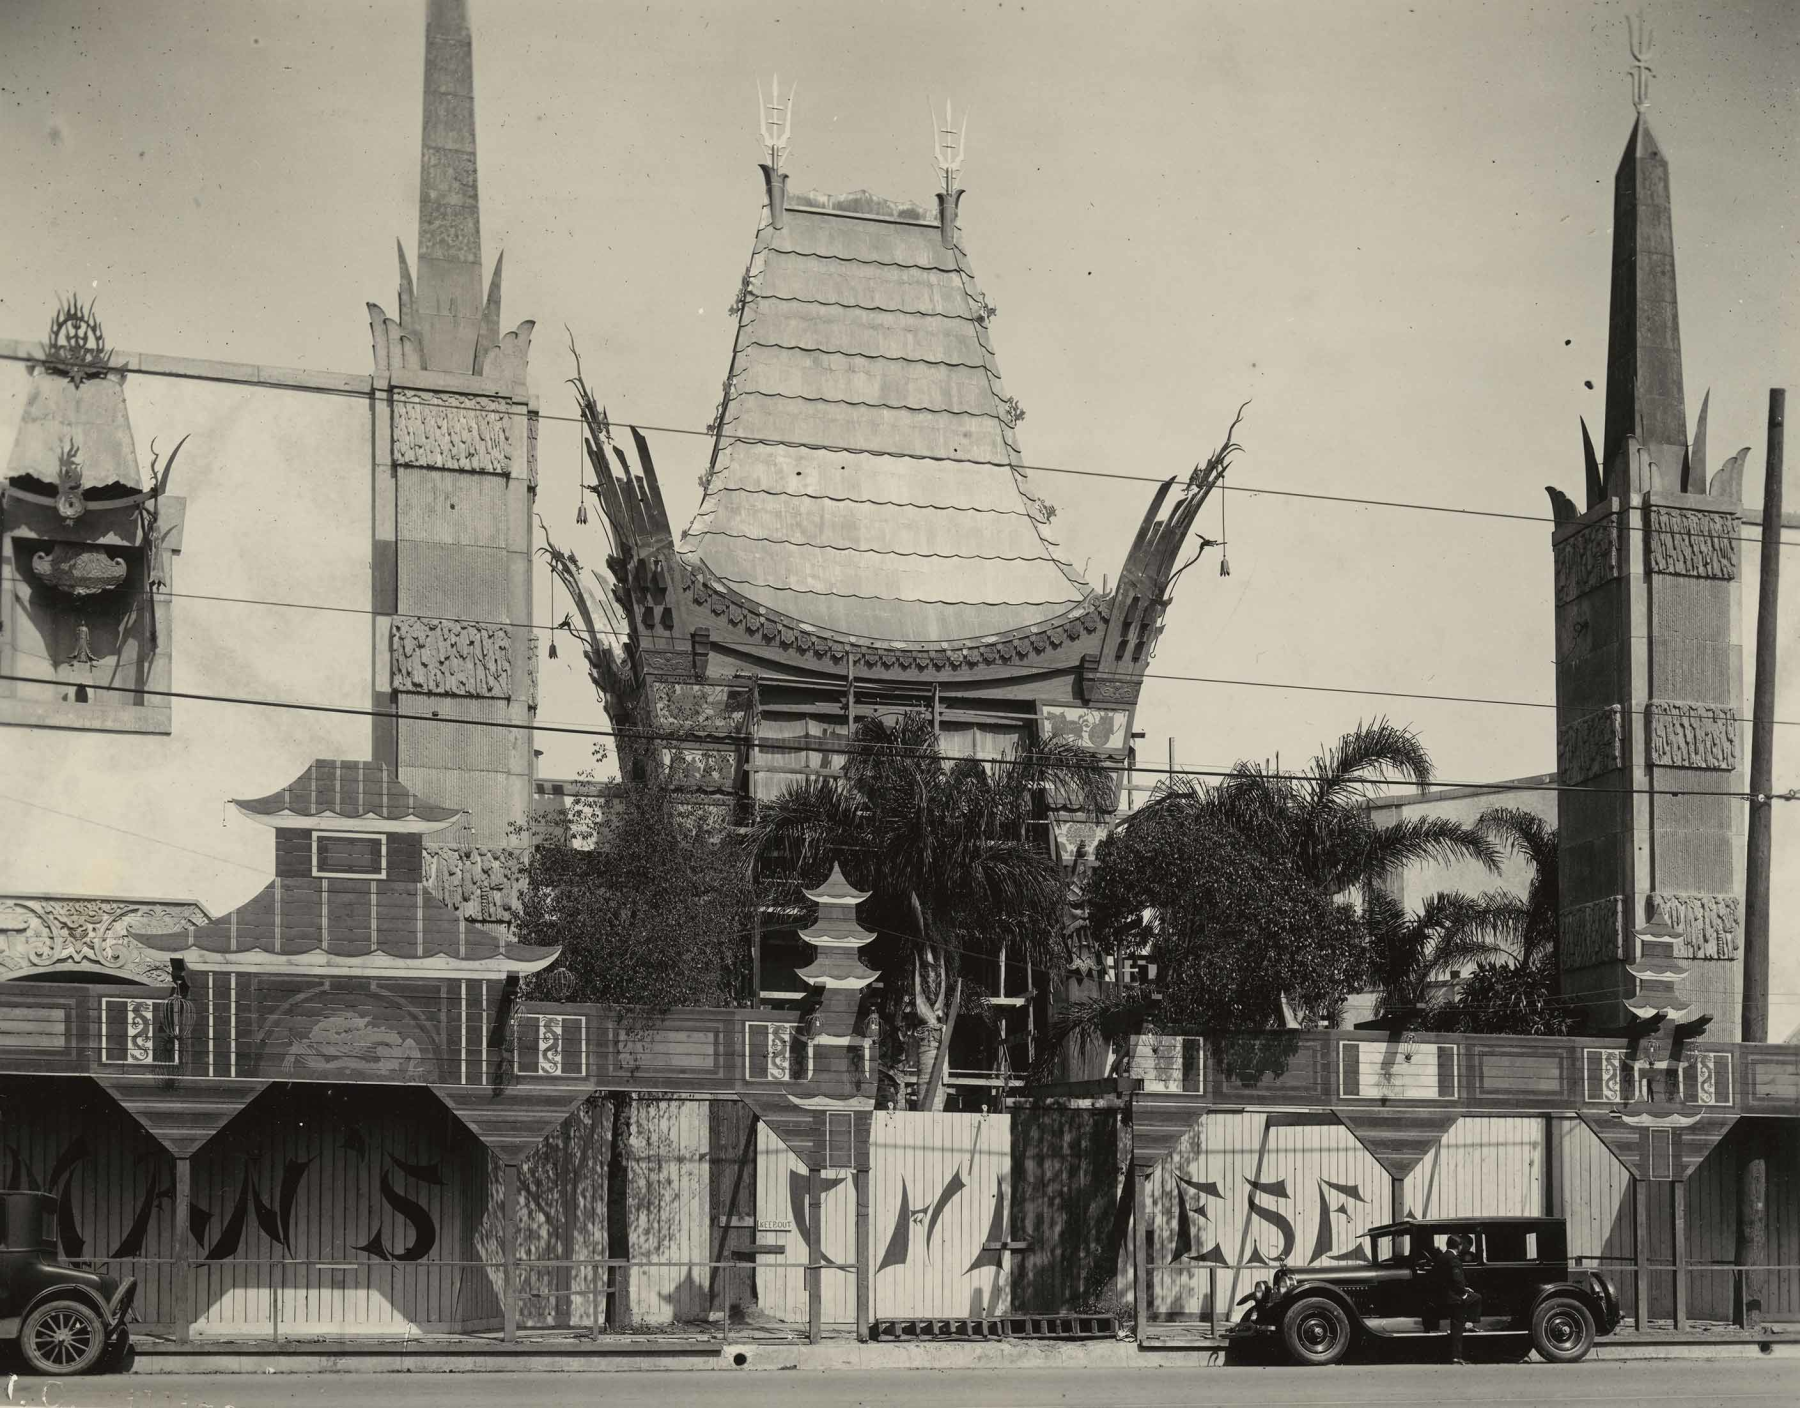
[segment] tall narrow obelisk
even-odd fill
[[[1712,1039],[1734,1040],[1738,1026],[1745,806],[1739,717],[1742,699],[1741,593],[1738,569],[1742,454],[1707,479],[1704,406],[1691,447],[1686,428],[1668,165],[1643,113],[1648,103],[1639,74],[1639,111],[1615,178],[1611,297],[1603,451],[1597,458],[1587,441],[1587,506],[1584,512],[1553,488],[1554,529],[1561,905],[1560,958],[1564,999],[1581,1004],[1592,1029],[1623,1026],[1663,1012],[1677,1023],[1710,1014]],[[1677,929],[1676,955],[1690,966],[1677,1002],[1660,1001],[1637,930],[1660,922]]]

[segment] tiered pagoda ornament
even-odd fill
[[[856,906],[870,896],[851,887],[836,864],[823,887],[804,893],[818,908],[815,926],[800,931],[800,937],[815,949],[814,961],[796,974],[814,990],[801,1025],[801,1037],[811,1052],[812,1078],[819,1083],[819,1096],[800,1097],[801,1103],[825,1101],[835,1105],[849,1098],[872,1105],[876,1040],[872,1031],[858,1032],[857,1021],[863,992],[879,975],[863,963],[859,950],[875,937],[856,921]]]

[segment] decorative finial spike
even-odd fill
[[[1628,33],[1628,46],[1633,62],[1629,71],[1632,78],[1634,107],[1642,115],[1649,107],[1649,80],[1655,76],[1654,70],[1648,61],[1653,49],[1654,34],[1647,20],[1641,12],[1635,19],[1629,15],[1625,17]]]
[[[792,110],[797,83],[790,83],[786,104],[782,103],[778,73],[773,80],[770,100],[764,101],[758,79],[758,98],[759,132],[768,157],[768,164],[773,172],[779,173],[791,136]]]
[[[966,111],[960,131],[955,126],[951,101],[947,99],[941,126],[933,109],[932,116],[934,135],[934,163],[942,178],[945,192],[953,193],[966,153],[966,134],[968,115]]]

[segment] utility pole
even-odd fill
[[[1768,1023],[1773,764],[1784,455],[1785,388],[1770,390],[1769,401],[1750,768],[1750,811],[1748,836],[1740,1039],[1748,1044],[1768,1041]],[[1748,1120],[1742,1137],[1736,1257],[1738,1272],[1735,1318],[1744,1328],[1756,1328],[1760,1322],[1767,1261],[1767,1142],[1762,1121]]]

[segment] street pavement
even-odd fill
[[[408,1374],[116,1376],[56,1383],[21,1375],[9,1383],[0,1403],[48,1408],[372,1408],[594,1408],[673,1408],[690,1404],[705,1408],[896,1408],[909,1404],[937,1408],[1237,1408],[1241,1405],[1296,1405],[1300,1408],[1415,1408],[1454,1404],[1459,1408],[1579,1408],[1594,1404],[1719,1405],[1723,1408],[1790,1407],[1800,1401],[1800,1360],[1762,1359],[1544,1365],[1363,1365],[1321,1370],[1280,1367],[1191,1369],[1168,1365],[1118,1370],[687,1371],[530,1374]]]

